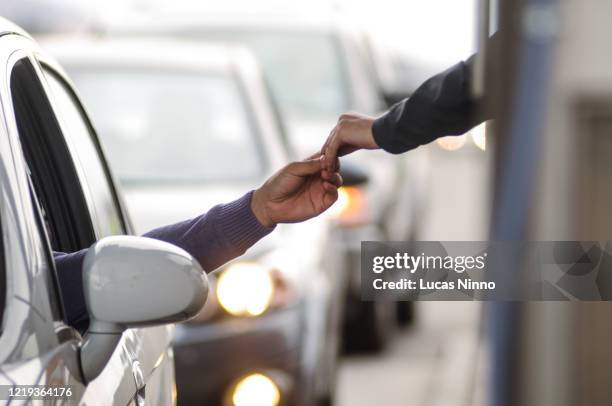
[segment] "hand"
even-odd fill
[[[321,152],[325,157],[324,167],[328,170],[333,170],[337,157],[348,154],[360,149],[377,149],[381,148],[375,142],[372,131],[372,126],[375,118],[355,113],[346,113],[341,115],[335,127],[331,132],[324,145]]]
[[[338,198],[337,190],[342,184],[342,180],[337,171],[337,162],[334,166],[334,171],[323,170],[323,156],[319,154],[306,160],[289,164],[273,175],[258,189],[253,193],[251,207],[259,222],[265,226],[270,227],[278,223],[289,223],[300,222],[319,215],[331,206]]]

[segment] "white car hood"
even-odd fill
[[[155,228],[192,218],[201,215],[217,204],[230,202],[239,198],[253,188],[255,184],[243,183],[229,183],[225,185],[217,184],[204,184],[200,186],[132,186],[126,185],[122,187],[125,202],[137,234],[142,234]]]

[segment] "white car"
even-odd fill
[[[185,252],[169,244],[138,237],[112,235],[130,233],[131,228],[92,126],[64,72],[52,59],[48,58],[26,33],[8,21],[0,18],[0,194],[0,218],[2,239],[0,249],[0,314],[2,318],[0,337],[0,384],[3,388],[2,402],[30,404],[37,399],[46,399],[45,404],[85,404],[89,405],[170,404],[174,402],[174,364],[171,343],[173,328],[171,323],[197,314],[206,300],[207,285],[206,276],[196,261]],[[89,318],[89,328],[80,329],[66,322],[76,287],[66,285],[58,275],[64,265],[54,260],[56,252],[70,252],[89,248],[83,267],[70,270],[82,274],[82,287]],[[151,262],[160,265],[151,270]]]
[[[341,113],[349,111],[377,114],[385,108],[383,96],[362,40],[361,33],[351,25],[318,15],[309,15],[281,8],[268,10],[263,5],[243,3],[239,9],[211,3],[192,3],[176,12],[152,6],[149,13],[110,22],[106,30],[110,36],[161,36],[203,41],[229,41],[249,47],[258,57],[286,127],[291,144],[301,155],[309,155],[318,151]],[[363,185],[341,188],[340,201],[335,210],[336,223],[343,232],[340,239],[345,257],[343,268],[349,280],[345,320],[346,324],[345,336],[348,347],[367,350],[384,348],[395,327],[396,303],[378,301],[366,302],[360,300],[360,254],[361,240],[410,240],[417,237],[423,199],[423,182],[427,159],[422,151],[416,151],[408,157],[393,156],[382,151],[351,154],[343,159],[344,167],[360,168],[370,180]]]
[[[122,185],[128,208],[139,232],[195,216],[221,201],[231,200],[256,187],[288,161],[282,131],[256,61],[249,51],[240,47],[156,39],[98,39],[46,43],[47,49],[57,56],[71,74],[98,124],[101,138]],[[276,230],[249,250],[247,254],[213,273],[210,300],[203,313],[192,321],[178,326],[175,347],[179,404],[221,404],[225,399],[246,397],[254,387],[268,402],[278,397],[282,404],[305,405],[333,397],[344,283],[339,249],[335,244],[333,224],[324,216],[301,224],[277,226]]]

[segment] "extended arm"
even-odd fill
[[[215,206],[206,213],[195,218],[155,229],[146,233],[144,237],[153,238],[171,243],[185,250],[198,260],[203,269],[208,272],[241,255],[250,247],[273,230],[275,226],[267,227],[260,223],[251,209],[250,205],[253,192],[249,192],[240,198],[232,202]]]
[[[378,118],[352,113],[342,114],[326,141],[321,152],[325,154],[326,167],[331,168],[336,157],[347,154],[359,149],[375,149],[382,148],[388,152],[397,154],[405,152],[444,136],[462,134],[480,123],[492,118],[492,111],[483,101],[474,97],[471,92],[473,71],[477,55],[474,55],[467,60],[459,63],[425,81],[410,97],[396,104],[386,113]],[[487,43],[487,55],[495,55],[499,39],[495,34]]]
[[[375,120],[372,125],[372,131],[374,140],[379,147],[391,153],[402,153],[428,143],[442,136],[459,135],[464,133],[484,120],[483,116],[478,114],[478,103],[471,94],[471,80],[475,56],[465,62],[461,62],[427,80],[416,90],[410,98],[396,104],[387,113]]]
[[[210,272],[227,262],[241,255],[250,247],[273,230],[277,223],[297,222],[306,220],[320,214],[332,205],[337,198],[337,189],[343,181],[336,171],[322,170],[322,159],[318,157],[289,164],[272,176],[256,191],[248,193],[232,202],[215,206],[206,213],[195,218],[149,231],[143,236],[165,241],[181,247],[198,260],[205,271]],[[83,291],[82,264],[88,249],[84,249],[73,253],[53,253],[69,324],[82,327],[82,323],[86,323],[87,317]]]
[[[204,214],[190,220],[154,229],[143,236],[165,241],[181,247],[197,259],[203,268],[208,272],[241,255],[250,247],[272,231],[274,227],[266,227],[258,221],[250,206],[253,192],[249,192],[240,198],[230,203],[217,205]],[[54,252],[54,257],[67,315],[67,319],[71,325],[78,325],[87,320],[87,313],[83,293],[83,281],[82,264],[88,249],[84,249],[73,253],[64,253]]]

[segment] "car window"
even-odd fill
[[[71,252],[88,247],[95,241],[95,236],[76,172],[56,118],[32,62],[25,58],[16,63],[11,71],[10,86],[16,125],[28,172],[30,191],[35,211],[34,216],[37,221],[42,241],[47,246],[46,252],[49,272],[47,273],[50,292],[51,311],[56,319],[61,318],[62,301],[59,292],[58,276],[55,270],[51,251]]]
[[[87,203],[98,237],[121,234],[126,232],[116,193],[99,147],[85,115],[78,101],[68,86],[54,72],[43,66],[43,71],[51,91],[54,105],[58,111],[60,125],[69,147],[82,186],[86,197]]]
[[[340,45],[333,35],[321,32],[302,31],[259,30],[237,29],[230,31],[208,31],[202,32],[207,38],[240,42],[250,47],[260,60],[265,75],[270,83],[273,94],[276,98],[283,113],[292,119],[329,118],[344,112],[350,108],[350,90],[348,86],[349,75],[341,55]]]
[[[253,124],[246,98],[236,79],[230,75],[136,69],[112,70],[82,69],[72,68],[71,74],[87,106],[90,110],[114,171],[123,183],[192,183],[212,181],[233,181],[258,179],[265,169],[265,159],[259,146],[259,136]]]
[[[71,252],[90,246],[96,240],[86,202],[79,184],[79,178],[56,117],[31,62],[27,58],[16,63],[11,74],[11,91],[20,141],[28,167],[35,193],[45,213],[47,222],[52,233],[51,238],[54,251]]]

